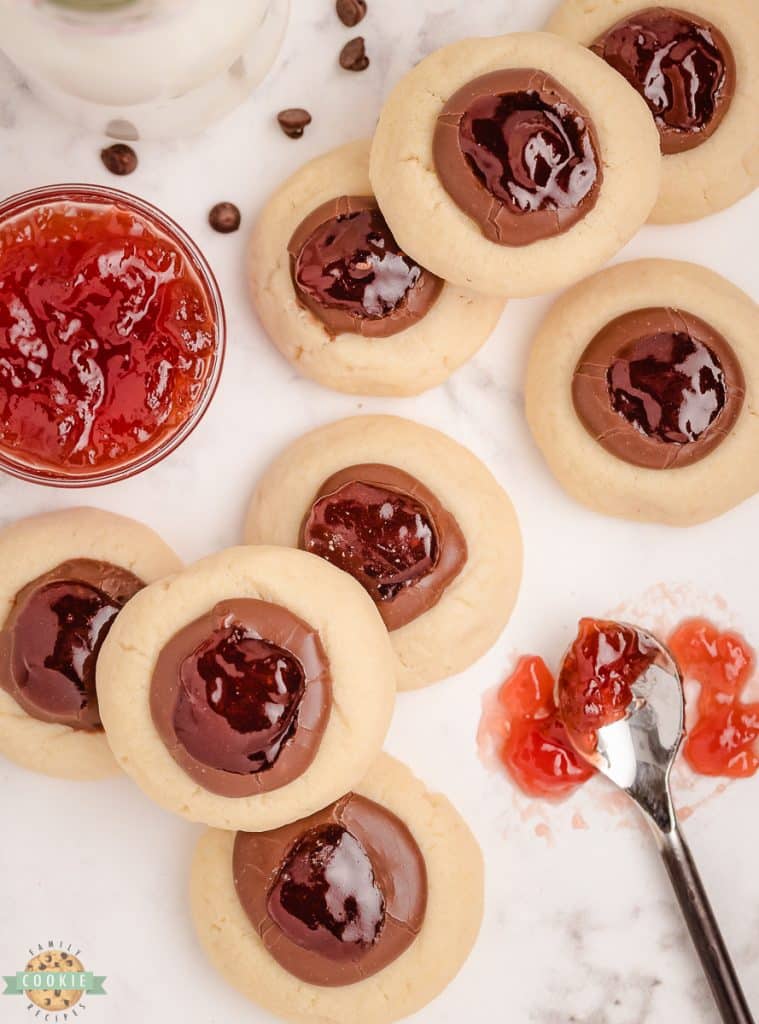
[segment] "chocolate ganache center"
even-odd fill
[[[609,323],[591,342],[580,359],[572,383],[574,405],[581,422],[603,447],[624,461],[656,470],[690,465],[712,452],[733,428],[744,403],[745,385],[741,365],[726,339],[706,322],[684,311],[663,308],[648,308],[627,313]]]
[[[288,246],[293,284],[299,301],[319,319],[333,337],[343,333],[356,333],[375,338],[390,336],[410,327],[424,317],[441,293],[443,282],[413,260],[399,247],[374,198],[343,196],[321,205],[300,224]]]
[[[448,100],[438,118],[433,145],[436,168],[441,183],[461,209],[476,222],[487,239],[500,245],[522,246],[564,233],[586,216],[595,205],[603,177],[597,133],[588,112],[556,78],[536,69],[510,69],[489,73],[467,84]]]
[[[58,566],[29,583],[16,595],[10,612],[0,631],[0,684],[29,715],[43,721],[88,731],[101,730],[96,691],[96,666],[98,654],[115,618],[123,606],[145,584],[129,571],[109,563],[86,559],[73,559]]]
[[[180,630],[164,647],[157,660],[151,685],[151,713],[161,738],[178,764],[206,789],[224,796],[245,796],[278,788],[302,774],[314,759],[328,721],[331,702],[331,679],[327,658],[317,632],[284,607],[254,599],[237,599],[219,603],[209,613]]]
[[[663,153],[668,155],[688,150],[700,145],[714,133],[729,109],[737,84],[736,62],[728,40],[715,25],[695,15],[665,7],[654,7],[639,11],[615,24],[592,45],[593,50],[626,78],[646,101],[659,129]]]
[[[386,808],[357,794],[349,794],[331,806],[302,821],[265,833],[236,833],[233,858],[233,876],[239,900],[272,956],[290,973],[312,985],[335,986],[351,984],[368,977],[387,966],[410,946],[422,927],[427,905],[427,877],[424,857],[406,825]]]
[[[416,478],[392,466],[364,463],[341,470],[324,482],[305,517],[301,529],[300,546],[349,573],[362,584],[375,602],[388,628],[397,629],[423,614],[438,602],[449,585],[462,570],[467,558],[466,540],[459,526],[434,495]]]

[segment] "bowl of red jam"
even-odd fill
[[[219,288],[204,257],[190,237],[159,209],[127,193],[97,185],[57,185],[17,194],[0,203],[0,469],[28,481],[67,487],[99,485],[119,481],[151,467],[179,446],[196,427],[213,398],[221,372],[225,346],[225,316]]]

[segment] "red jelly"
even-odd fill
[[[301,701],[305,692],[305,673],[299,660],[289,652],[270,642],[248,633],[242,626],[232,625],[213,636],[182,663],[180,671],[181,686],[174,717],[175,733],[187,751],[199,761],[214,768],[244,774],[265,770],[275,762],[283,746],[294,730]]]
[[[586,618],[580,621],[577,636],[564,660],[558,681],[558,697],[560,714],[568,729],[579,736],[593,736],[598,729],[624,718],[632,697],[631,686],[651,663],[655,655],[655,648],[649,647],[638,630],[619,623]]]
[[[497,198],[523,213],[579,207],[589,195],[598,178],[598,165],[590,134],[584,119],[563,102],[553,105],[545,100],[537,89],[500,95],[484,95],[476,99],[463,114],[459,131],[460,145],[477,179]]]
[[[410,586],[433,570],[438,559],[438,541],[432,516],[424,505],[410,495],[359,481],[351,481],[335,492],[316,501],[305,526],[304,537],[306,550],[314,553],[353,575],[377,602],[393,599],[403,588]]]
[[[108,189],[47,188],[13,198],[0,207],[0,463],[20,476],[62,483],[106,482],[146,467],[180,442],[199,419],[213,393],[220,368],[223,342],[223,313],[215,282],[193,243],[160,212],[134,198]]]
[[[520,659],[514,672],[501,686],[498,696],[498,711],[502,712],[504,737],[498,756],[515,781],[526,794],[536,797],[565,797],[594,774],[594,769],[575,752],[554,703],[554,677],[540,657],[528,656]]]
[[[91,728],[100,727],[95,684],[95,668],[99,651],[122,604],[97,588],[82,582],[61,580],[47,584],[30,596],[14,627],[18,645],[21,649],[16,655],[23,665],[23,680],[20,684],[26,699],[47,713],[55,715],[65,724],[84,723]]]
[[[618,354],[608,370],[607,378],[612,408],[639,430],[664,442],[684,444],[697,440],[706,432],[725,407],[727,396],[725,376],[717,355],[700,341],[683,332],[665,332],[634,340]]]
[[[379,209],[364,209],[330,218],[312,233],[296,259],[293,273],[297,287],[322,306],[344,310],[358,318],[370,317],[381,318],[393,313],[417,285],[422,275],[422,269],[399,248]]]
[[[591,47],[628,80],[645,99],[661,133],[663,153],[670,154],[692,148],[713,134],[729,108],[736,86],[735,60],[727,39],[714,25],[700,18],[662,7],[653,7],[633,14],[615,25]]]
[[[362,843],[341,825],[327,824],[313,829],[302,837],[288,854],[268,898],[267,909],[270,917],[292,941],[307,949],[335,959],[352,959],[359,953],[371,947],[378,940],[385,918],[385,900],[375,878],[371,860]]]
[[[697,619],[682,624],[670,638],[669,646],[685,678],[696,680],[700,685],[696,721],[686,737],[683,753],[691,767],[698,773],[711,776],[746,777],[754,775],[759,767],[757,740],[759,736],[759,703],[745,703],[740,699],[755,670],[754,652],[741,636],[732,632],[721,632],[708,621]]]

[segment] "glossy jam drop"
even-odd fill
[[[23,665],[17,683],[25,698],[46,714],[58,716],[61,720],[78,719],[91,728],[100,726],[95,685],[95,671],[98,653],[121,606],[96,587],[77,581],[60,581],[46,584],[32,593],[17,618],[14,629],[17,638],[15,657]]]
[[[655,657],[655,649],[646,645],[645,638],[635,629],[618,623],[585,618],[580,621],[577,635],[563,663],[557,685],[559,712],[568,729],[579,736],[594,736],[598,729],[624,718],[633,697],[631,687]]]
[[[245,774],[264,770],[273,764],[296,724],[298,711],[305,689],[305,675],[300,661],[283,648],[250,634],[241,626],[233,625],[211,637],[183,662],[180,671],[181,687],[174,715],[176,736],[188,752],[199,761],[214,768]]]
[[[645,99],[661,132],[664,153],[672,153],[698,144],[724,115],[730,103],[735,86],[733,57],[727,40],[714,26],[700,19],[663,8],[655,8],[638,12],[615,26],[593,45],[593,49],[628,80]]]
[[[459,130],[460,144],[474,174],[492,195],[522,213],[578,207],[589,194],[598,176],[598,165],[591,137],[584,119],[561,102],[553,106],[545,102],[537,92],[521,91],[497,96],[484,95],[475,100],[462,117]]]
[[[554,677],[543,660],[534,656],[527,656],[520,659],[514,672],[500,687],[495,720],[502,734],[498,743],[499,758],[519,787],[530,797],[564,798],[594,774],[594,769],[576,753],[561,721],[554,700]]]
[[[303,948],[320,953],[333,959],[351,959],[372,946],[379,937],[385,919],[385,899],[376,881],[371,861],[362,843],[341,825],[327,824],[313,829],[302,837],[287,855],[268,898],[267,908],[269,916],[290,939]]]
[[[432,517],[426,506],[407,494],[354,480],[316,501],[304,527],[304,547],[354,576],[377,602],[391,600],[402,589],[411,585],[432,571],[438,559],[438,541]]]
[[[665,332],[635,340],[623,348],[611,364],[606,375],[612,408],[640,431],[663,442],[683,444],[698,440],[716,420],[726,405],[727,395],[725,376],[719,359],[705,344],[686,333]]]
[[[210,299],[185,253],[157,225],[125,206],[64,202],[40,206],[5,222],[0,229],[0,446],[15,458],[72,474],[115,466],[132,460],[154,448],[183,425],[197,405],[211,370],[217,334]]]
[[[368,209],[338,216],[327,221],[315,230],[302,247],[295,261],[293,272],[296,287],[324,307],[342,309],[359,318],[383,318],[396,310],[420,281],[423,269],[401,250],[379,209]]]
[[[721,632],[706,620],[692,620],[681,625],[670,638],[669,646],[686,680],[696,680],[700,685],[696,721],[687,734],[683,753],[694,771],[709,776],[746,777],[754,775],[759,767],[757,744],[759,737],[759,703],[744,703],[741,697],[755,670],[755,657],[752,649],[741,636],[732,632]]]

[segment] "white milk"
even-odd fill
[[[0,46],[46,102],[91,130],[122,139],[161,138],[196,132],[243,100],[266,74],[276,57],[286,25],[290,0],[0,0]]]

